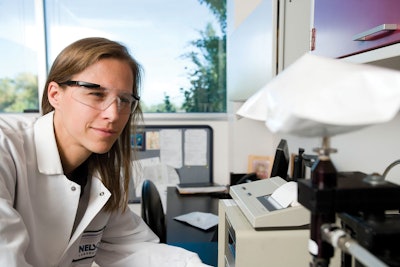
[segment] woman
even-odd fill
[[[91,266],[94,261],[101,266],[203,266],[196,254],[174,247],[158,243],[158,238],[139,217],[127,208],[128,188],[131,172],[131,162],[130,134],[141,114],[138,92],[140,83],[141,67],[129,54],[126,48],[120,44],[103,38],[87,38],[75,42],[63,50],[56,59],[49,73],[42,100],[42,110],[45,115],[36,120],[30,117],[7,115],[0,119],[0,247],[0,266]]]

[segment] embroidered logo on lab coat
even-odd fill
[[[93,260],[96,254],[101,238],[103,234],[104,228],[103,229],[95,231],[85,231],[82,236],[78,249],[79,249],[78,254],[78,255],[74,260],[74,262],[79,261],[87,260],[88,261]]]

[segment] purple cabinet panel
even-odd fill
[[[315,0],[314,19],[315,37],[315,47],[313,51],[314,54],[336,58],[341,58],[392,44],[400,42],[400,0]],[[358,36],[359,40],[355,40]]]

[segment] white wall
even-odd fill
[[[361,171],[369,174],[375,172],[382,174],[387,166],[397,159],[400,159],[400,142],[399,138],[400,130],[400,113],[392,121],[383,124],[371,126],[358,131],[341,135],[335,136],[331,138],[331,147],[338,149],[337,153],[332,154],[331,158],[338,171]],[[298,147],[302,147],[306,149],[306,153],[311,154],[315,154],[312,149],[320,146],[321,141],[316,138],[302,138],[285,135],[277,136],[276,134],[275,138],[287,138],[291,152],[295,153]],[[387,179],[400,184],[400,164],[389,172]]]
[[[369,174],[375,172],[382,174],[387,166],[397,159],[400,159],[400,113],[393,120],[387,123],[372,126],[350,133],[336,136],[331,138],[331,147],[336,148],[338,152],[330,156],[338,171],[361,171]],[[320,140],[316,139],[296,138],[292,136],[282,136],[287,138],[291,149],[295,150],[299,146],[305,147],[307,153],[312,153],[312,148],[316,147],[320,145]],[[387,179],[400,184],[400,164],[389,172]]]
[[[231,113],[226,119],[218,120],[203,120],[183,121],[178,119],[174,120],[144,120],[149,124],[205,124],[209,125],[213,128],[214,136],[214,176],[215,182],[223,184],[229,183],[229,176],[230,172],[239,173],[243,173],[247,172],[247,158],[249,154],[262,155],[273,155],[276,147],[280,139],[285,138],[288,142],[290,153],[296,153],[299,147],[304,148],[306,154],[314,154],[313,149],[320,146],[321,140],[317,138],[304,138],[288,135],[279,135],[271,133],[262,122],[250,120],[245,118],[239,119],[234,115],[234,111],[240,107],[241,103],[235,103],[229,102],[232,109]],[[336,136],[331,138],[331,147],[338,149],[337,153],[331,155],[332,160],[338,171],[361,171],[367,173],[371,173],[375,172],[382,173],[389,164],[400,158],[400,115],[397,115],[392,121],[380,125],[376,125],[365,128],[355,132]],[[387,178],[392,181],[400,184],[400,164],[392,169]]]
[[[273,155],[275,146],[273,134],[268,130],[264,123],[265,122],[251,120],[244,118],[238,118],[236,115],[232,115],[228,124],[229,130],[229,147],[228,149],[230,172],[237,173],[247,173],[248,161],[248,155],[252,154],[255,155]],[[241,105],[241,103],[235,102],[230,102],[230,106],[232,107],[232,113],[234,114]]]

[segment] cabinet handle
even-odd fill
[[[367,37],[384,31],[394,31],[399,29],[398,25],[396,24],[383,24],[373,28],[353,36],[353,41],[363,41],[367,40]]]

